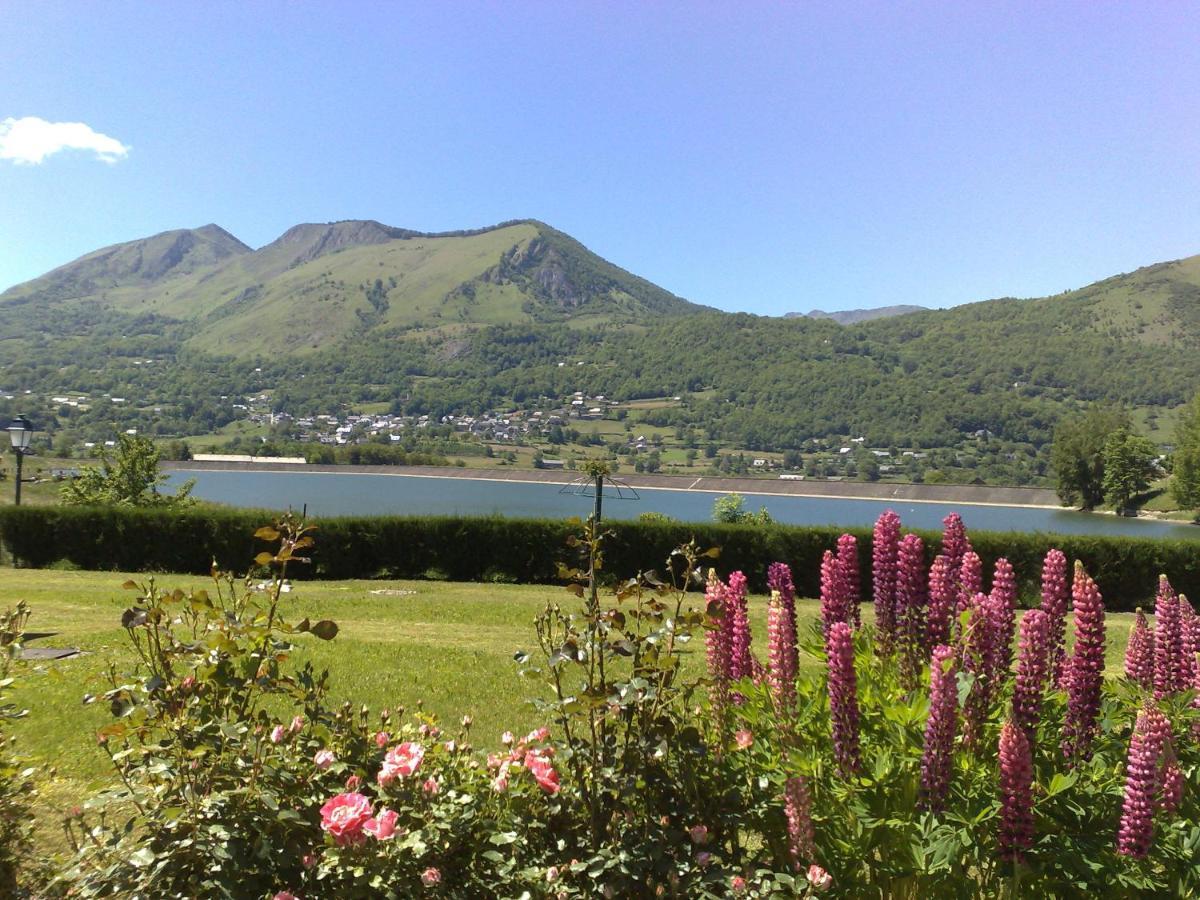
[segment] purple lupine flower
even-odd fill
[[[957,730],[957,665],[953,648],[945,645],[938,645],[933,651],[930,666],[930,709],[925,729],[920,781],[922,808],[939,813],[944,807],[953,767],[953,745]]]
[[[1129,637],[1125,658],[1125,674],[1128,679],[1148,690],[1153,688],[1154,664],[1154,634],[1150,629],[1142,610],[1139,606],[1136,610],[1134,624]]]
[[[725,586],[718,577],[714,569],[709,569],[706,588],[706,613],[709,619],[706,634],[706,658],[710,687],[710,701],[718,721],[722,719],[723,713],[729,699],[729,671],[730,651],[726,621],[728,617]]]
[[[1128,752],[1124,798],[1117,840],[1117,853],[1135,858],[1145,858],[1153,841],[1153,821],[1159,794],[1159,762],[1171,732],[1170,722],[1157,708],[1147,706],[1138,714]]]
[[[963,705],[963,741],[969,747],[977,747],[982,737],[983,724],[990,705],[992,686],[989,671],[990,662],[993,657],[991,627],[991,618],[988,614],[989,597],[981,593],[976,593],[969,603],[965,616],[965,627],[960,639],[962,648],[960,662],[962,669],[974,676],[970,690]]]
[[[839,621],[832,624],[826,644],[828,663],[828,686],[834,754],[838,767],[843,777],[848,777],[859,768],[859,714],[853,644],[853,631],[847,623]]]
[[[807,779],[803,776],[794,776],[787,779],[785,786],[785,813],[788,829],[790,853],[795,870],[801,869],[805,861],[812,862],[815,857],[815,840],[811,809],[811,795]]]
[[[982,560],[973,550],[969,550],[964,555],[959,571],[959,602],[958,611],[962,612],[968,607],[975,595],[983,591],[983,567]]]
[[[1177,599],[1180,615],[1180,645],[1181,643],[1179,690],[1185,690],[1194,683],[1198,671],[1196,653],[1200,648],[1196,641],[1200,635],[1197,631],[1197,615],[1186,595],[1180,594]]]
[[[1181,670],[1180,666],[1182,651],[1181,618],[1178,599],[1165,575],[1161,575],[1155,605],[1154,678],[1154,695],[1158,700],[1187,686],[1181,681]]]
[[[792,574],[788,564],[781,562],[775,562],[769,566],[767,579],[769,591],[779,591],[787,618],[789,631],[793,636],[793,645],[797,634],[797,622],[795,608],[795,589]]]
[[[883,655],[891,655],[895,638],[895,590],[897,557],[901,525],[899,516],[889,509],[879,517],[874,527],[872,542],[872,586],[878,637],[878,648]]]
[[[1177,812],[1182,801],[1186,782],[1186,778],[1176,759],[1172,748],[1168,743],[1164,755],[1164,761],[1159,777],[1161,786],[1160,795],[1160,808],[1168,816],[1172,816]]]
[[[896,630],[901,662],[901,669],[906,685],[910,688],[915,687],[918,672],[926,660],[928,651],[926,645],[927,636],[928,578],[925,567],[924,544],[918,535],[910,533],[904,536],[900,543],[897,558],[896,599]]]
[[[942,554],[935,558],[929,573],[929,596],[927,641],[932,646],[946,643],[950,640],[951,621],[955,614],[957,603],[957,586],[951,561]]]
[[[972,549],[962,518],[958,513],[953,512],[943,519],[944,528],[941,546],[941,554],[947,557],[952,570],[958,571],[961,567],[964,554]]]
[[[848,621],[856,630],[861,624],[861,616],[859,607],[861,602],[860,566],[858,553],[857,538],[850,534],[842,534],[837,541],[837,557],[842,573],[842,579],[848,612]]]
[[[1012,703],[1013,718],[1022,729],[1032,746],[1040,718],[1042,699],[1048,681],[1050,658],[1050,621],[1046,613],[1039,609],[1027,611],[1021,620],[1017,667]]]
[[[994,616],[994,648],[997,677],[1001,682],[1007,679],[1011,668],[1012,658],[1012,642],[1015,623],[1015,609],[1017,598],[1017,588],[1015,574],[1012,566],[1007,559],[1001,558],[996,561],[990,595],[991,611]]]
[[[747,581],[742,571],[735,571],[729,577],[726,592],[726,604],[729,611],[728,623],[729,633],[729,675],[732,680],[753,677],[753,663],[751,657],[751,633],[748,615],[747,596]]]
[[[1030,746],[1022,729],[1010,720],[1002,728],[999,739],[1000,793],[1001,806],[998,841],[1001,859],[1012,862],[1020,861],[1032,846],[1034,837],[1033,806],[1033,768]]]
[[[820,571],[820,591],[822,626],[824,634],[827,638],[831,627],[836,622],[847,622],[848,612],[846,601],[846,593],[843,581],[843,572],[837,558],[832,551],[826,550],[823,556]]]
[[[1042,571],[1042,599],[1041,608],[1050,619],[1051,655],[1051,676],[1053,684],[1058,685],[1062,678],[1063,663],[1065,656],[1065,637],[1066,617],[1070,592],[1067,557],[1060,550],[1052,549],[1046,554]]]
[[[1105,613],[1102,596],[1094,581],[1088,576],[1080,562],[1076,562],[1072,594],[1075,630],[1075,645],[1068,669],[1068,705],[1063,729],[1062,748],[1064,754],[1070,761],[1090,759],[1091,743],[1096,731],[1103,677],[1105,640]]]
[[[768,655],[767,679],[777,716],[782,723],[789,723],[796,710],[796,681],[798,662],[795,631],[788,619],[787,610],[780,591],[773,590],[767,613]]]

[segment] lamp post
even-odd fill
[[[24,416],[17,416],[7,427],[13,450],[16,455],[15,504],[20,506],[21,496],[22,470],[23,458],[28,450],[34,429],[32,423]]]

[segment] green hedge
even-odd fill
[[[573,562],[564,541],[573,528],[565,521],[472,517],[339,517],[320,520],[312,566],[296,569],[296,576],[334,579],[443,577],[458,581],[507,580],[530,583],[555,582],[557,562]],[[214,558],[224,568],[244,569],[257,549],[251,533],[274,515],[265,511],[202,508],[152,509],[29,506],[0,508],[0,541],[22,566],[43,567],[64,559],[85,569],[206,573]],[[1152,597],[1159,573],[1166,572],[1177,588],[1200,600],[1200,541],[976,531],[969,536],[989,570],[997,557],[1006,556],[1017,571],[1026,603],[1037,600],[1042,559],[1049,548],[1058,547],[1072,559],[1081,559],[1101,586],[1109,610],[1129,610]],[[722,547],[716,566],[722,574],[742,568],[755,591],[764,591],[767,566],[778,559],[791,564],[801,596],[817,596],[821,554],[834,546],[842,528],[822,527],[728,525],[709,523],[613,522],[610,526],[615,533],[606,550],[606,571],[622,578],[641,569],[662,568],[672,548],[694,536],[701,545]],[[870,592],[870,529],[850,529],[859,537],[862,584]],[[931,557],[940,535],[923,532]]]

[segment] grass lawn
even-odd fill
[[[503,730],[528,730],[538,721],[529,701],[542,688],[539,680],[519,678],[511,656],[518,649],[534,650],[532,620],[550,598],[568,608],[579,601],[559,587],[411,581],[298,582],[283,604],[287,620],[330,618],[340,624],[340,634],[329,644],[302,637],[293,659],[330,669],[333,699],[365,703],[374,710],[419,702],[451,724],[467,712],[475,718],[474,737],[477,747],[494,746]],[[13,702],[30,714],[12,724],[19,752],[41,768],[44,838],[55,847],[59,816],[110,779],[107,757],[95,747],[94,730],[111,719],[105,703],[81,704],[84,693],[100,694],[109,687],[104,675],[111,663],[124,672],[133,664],[119,618],[135,594],[119,587],[129,576],[120,573],[0,568],[0,609],[24,598],[31,606],[30,632],[54,632],[54,636],[30,641],[27,647],[76,646],[88,652],[75,659],[17,664]],[[1132,615],[1109,614],[1108,674],[1119,673]],[[760,659],[764,653],[766,597],[752,597],[751,620]],[[208,587],[202,577],[160,575],[157,582],[163,587]],[[800,626],[806,628],[820,614],[817,601],[798,602]],[[698,673],[703,663],[701,642],[693,643],[686,666]]]

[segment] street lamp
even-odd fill
[[[23,457],[28,451],[33,432],[33,426],[26,416],[17,416],[7,427],[13,450],[16,455],[15,504],[20,506]]]

